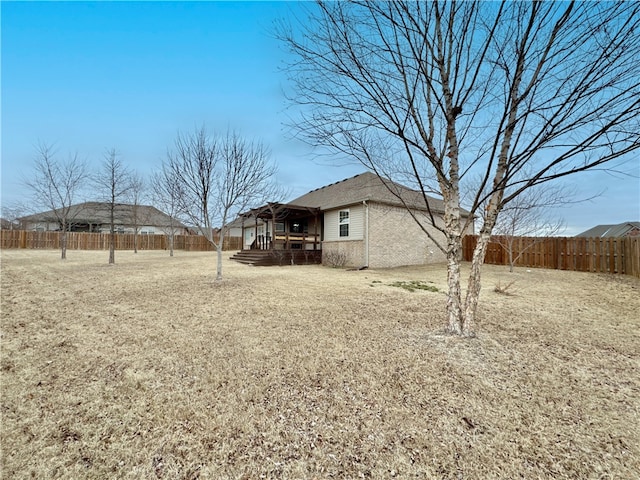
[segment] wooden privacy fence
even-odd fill
[[[36,249],[60,249],[61,232],[47,232],[12,230],[1,230],[0,235],[0,247],[4,249],[13,248]],[[67,248],[81,250],[108,250],[110,234],[104,233],[67,232]],[[189,251],[213,251],[214,248],[203,235],[174,235],[174,249]],[[167,250],[169,246],[169,238],[164,235],[142,235],[138,234],[138,250]],[[115,248],[119,250],[134,250],[134,234],[115,234]],[[228,237],[224,239],[223,250],[240,250],[242,246],[242,239],[238,237]]]
[[[534,267],[589,272],[625,274],[640,278],[640,237],[608,238],[556,237],[542,238],[538,237],[515,237],[513,241],[513,258],[520,257],[514,262],[514,266]],[[499,265],[509,265],[509,256],[504,237],[500,237],[492,240],[488,245],[485,257],[485,263]],[[463,256],[465,261],[471,261],[478,237],[470,235],[463,238]]]

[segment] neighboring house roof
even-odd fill
[[[75,224],[110,224],[110,204],[101,202],[85,202],[80,204],[71,205],[68,217]],[[159,227],[171,225],[171,217],[152,206],[144,205],[138,205],[136,215],[139,225],[159,226]],[[131,225],[134,217],[134,209],[136,206],[128,204],[116,204],[114,212],[114,220],[117,225]],[[19,218],[21,221],[30,223],[45,222],[57,222],[57,218],[54,210],[50,210]],[[182,223],[174,219],[173,226],[177,228],[186,228]]]
[[[366,172],[350,178],[313,190],[291,201],[290,204],[311,207],[319,207],[322,211],[360,203],[364,201],[373,201],[390,205],[403,206],[401,199],[411,208],[426,210],[425,200],[421,192],[411,189],[390,180],[383,181],[375,174],[371,172]],[[434,213],[444,213],[444,204],[442,200],[428,196],[427,198],[429,205]],[[470,214],[466,210],[462,210],[463,215]]]
[[[231,222],[227,223],[227,227],[228,229],[235,228],[240,228],[244,225],[245,227],[255,225],[256,223],[255,219],[248,220],[246,217],[243,222],[243,217],[239,217],[237,218]],[[263,219],[258,218],[257,220],[257,224],[259,225],[263,225],[264,223]]]
[[[0,229],[5,230],[17,229],[19,225],[16,223],[4,218],[0,218]]]
[[[640,222],[624,222],[616,225],[598,225],[579,234],[575,237],[606,238],[624,237],[635,231],[640,232]]]

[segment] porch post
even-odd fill
[[[260,243],[258,237],[258,217],[256,214],[255,219],[255,226],[254,239],[257,249],[260,249]]]
[[[276,213],[275,208],[271,207],[272,217],[272,222],[271,243],[271,249],[275,251],[276,233]]]
[[[244,228],[245,222],[245,218],[243,215],[241,222],[241,244],[240,242],[241,250],[240,248],[241,251],[245,249],[245,242],[244,244],[245,239]]]

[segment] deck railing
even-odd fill
[[[287,232],[289,233],[276,234],[275,239],[275,248],[288,250],[293,249],[299,249],[306,250],[308,245],[313,250],[319,250],[319,234],[303,233],[295,233]]]
[[[254,240],[250,246],[250,250],[267,250],[271,249],[271,235],[257,235],[256,239]]]
[[[295,250],[299,249],[304,250],[320,250],[320,234],[305,233],[281,232],[276,234],[272,241],[271,235],[258,235],[250,247],[250,249],[263,250],[268,250],[272,249],[281,250]]]

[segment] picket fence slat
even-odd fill
[[[536,267],[588,272],[624,274],[640,278],[640,237],[605,238],[557,237],[518,237],[513,240],[513,257],[517,258],[513,265],[525,267]],[[509,257],[504,238],[497,237],[486,246],[485,263],[499,265],[509,265]],[[477,236],[470,235],[463,238],[463,255],[465,261],[471,261],[477,241]]]
[[[5,249],[17,248],[28,249],[60,249],[62,233],[47,231],[1,230],[0,235],[0,248]],[[110,234],[104,233],[67,232],[67,250],[108,250]],[[174,249],[189,251],[211,251],[216,250],[205,237],[200,235],[175,235],[174,240]],[[137,250],[169,250],[169,238],[163,235],[137,235]],[[134,234],[115,234],[115,250],[134,250]],[[224,239],[223,250],[240,250],[242,246],[242,237],[228,237]]]

